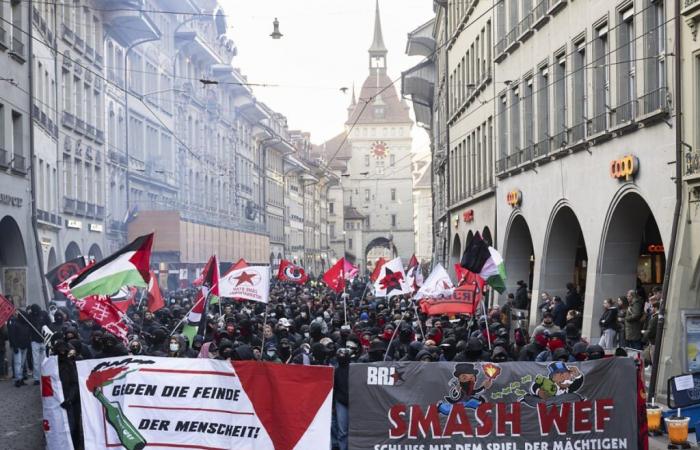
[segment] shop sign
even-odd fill
[[[15,207],[22,207],[22,205],[23,199],[19,197],[15,197],[7,194],[4,194],[0,193],[0,204],[2,204]]]
[[[638,158],[632,155],[628,155],[623,158],[611,161],[610,166],[610,174],[612,178],[625,181],[630,181],[634,179],[639,169],[639,162]]]
[[[96,224],[92,223],[90,224],[89,225],[89,231],[94,232],[100,233],[103,232],[103,225],[101,224]]]
[[[77,220],[67,220],[66,225],[67,228],[74,229],[81,229],[82,227],[82,222]]]
[[[506,196],[506,201],[508,205],[514,208],[519,207],[522,203],[522,192],[519,190],[515,190],[508,192]]]
[[[664,253],[665,251],[663,244],[651,244],[647,247],[647,251],[652,254]]]
[[[463,219],[465,223],[469,223],[474,221],[474,210],[472,209],[468,209],[470,210],[466,210],[463,214]]]

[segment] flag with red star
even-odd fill
[[[344,274],[345,259],[341,258],[327,271],[326,271],[322,277],[322,279],[327,286],[337,293],[341,293],[344,291],[346,284],[346,280]]]
[[[409,294],[413,292],[412,284],[410,280],[406,275],[404,271],[401,259],[398,257],[383,265],[379,275],[374,283],[375,297],[388,297],[396,295]]]
[[[221,297],[228,297],[255,301],[267,303],[269,299],[270,277],[270,266],[249,266],[234,270],[219,279],[219,293]]]

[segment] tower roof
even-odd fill
[[[379,0],[376,0],[375,20],[373,41],[369,51],[371,55],[375,54],[386,55],[387,51],[383,39],[379,6]]]

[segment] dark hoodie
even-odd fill
[[[43,326],[49,327],[51,324],[51,322],[47,312],[42,310],[40,306],[36,304],[32,304],[30,307],[29,320],[35,329],[40,332],[41,332]],[[43,337],[36,332],[37,331],[32,330],[31,333],[31,341],[37,343],[43,343]]]

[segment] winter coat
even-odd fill
[[[642,330],[643,302],[637,297],[630,305],[625,315],[625,340],[630,341],[640,341],[642,337],[641,328]]]
[[[651,345],[655,345],[656,335],[658,323],[658,313],[654,313],[649,319],[647,324],[646,329],[643,340]]]
[[[528,305],[529,301],[528,296],[527,285],[523,285],[519,286],[515,294],[514,304],[513,306],[518,309],[528,309]]]
[[[575,289],[570,289],[567,293],[565,297],[565,304],[570,311],[572,309],[577,310],[582,310],[583,304],[580,296]]]
[[[555,305],[552,312],[554,324],[558,326],[561,330],[566,326],[567,320],[566,315],[567,317],[568,307],[564,303],[560,302],[559,303],[555,303]]]
[[[25,319],[18,316],[10,319],[7,325],[8,333],[10,344],[13,350],[30,348],[31,336],[32,331],[30,327],[26,322]]]
[[[349,404],[349,365],[339,365],[334,372],[334,392],[335,401],[343,405],[348,406]]]
[[[51,321],[49,317],[47,312],[40,309],[39,305],[31,305],[31,311],[28,316],[29,319],[34,328],[38,331],[42,331],[43,326],[50,327]],[[43,339],[40,335],[35,332],[31,332],[31,341],[38,343],[43,343]]]
[[[618,311],[616,307],[612,307],[605,310],[603,313],[599,322],[602,331],[610,329],[617,330],[618,326]]]

